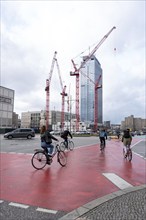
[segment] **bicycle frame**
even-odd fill
[[[45,164],[49,164],[49,165],[53,162],[53,158],[57,153],[57,161],[61,166],[65,166],[67,161],[66,156],[64,152],[60,151],[59,145],[57,143],[53,143],[54,149],[53,148],[53,152],[52,154],[48,154],[45,149],[35,149],[35,152],[33,156],[32,157],[31,162],[34,168],[39,170],[44,168],[47,165]]]
[[[54,146],[52,154],[50,154],[48,153],[49,156],[54,157],[57,152],[59,151],[59,145],[55,142],[53,142],[52,145]]]

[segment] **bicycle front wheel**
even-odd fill
[[[65,166],[67,162],[67,158],[64,152],[62,151],[58,151],[57,157],[57,161],[58,161],[60,165],[64,167]]]
[[[40,152],[36,152],[33,156],[31,160],[32,166],[36,169],[38,170],[42,169],[46,166],[47,162],[47,158],[45,154],[46,153]]]
[[[75,142],[71,141],[67,144],[69,145],[69,149],[72,150],[74,149],[74,143]]]
[[[66,147],[64,142],[61,142],[59,147],[60,149],[60,151],[65,151],[65,149]]]

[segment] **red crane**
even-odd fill
[[[52,62],[50,71],[49,75],[49,79],[46,79],[46,89],[45,87],[46,95],[46,127],[48,130],[49,122],[49,108],[50,94],[50,85],[53,71],[56,58],[56,56],[57,52],[55,50]]]
[[[91,57],[97,50],[107,38],[110,34],[116,27],[113,27],[101,40],[97,45],[91,52],[84,60],[81,64],[79,68],[76,67],[76,65],[73,60],[71,60],[74,68],[74,72],[70,72],[71,77],[72,76],[76,76],[76,131],[80,130],[79,129],[79,73],[81,69]]]
[[[94,100],[94,131],[97,131],[98,123],[98,88],[99,90],[102,86],[103,85],[99,85],[100,79],[101,79],[101,75],[100,75],[96,83],[95,84],[95,89],[94,93],[95,91]]]
[[[60,81],[61,89],[62,87],[62,92],[60,93],[62,96],[62,104],[61,119],[61,131],[64,130],[64,110],[65,100],[65,96],[67,96],[67,93],[65,92],[66,90],[66,86],[63,87],[63,85],[61,77],[59,65],[57,60],[56,58],[56,63],[58,71]]]

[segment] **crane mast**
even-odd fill
[[[49,77],[50,78],[46,79],[46,87],[45,89],[46,93],[46,127],[48,130],[49,122],[49,108],[50,94],[50,85],[53,71],[56,57],[57,52],[55,50],[54,55],[52,61],[51,67],[49,75]]]
[[[110,34],[116,27],[113,27],[101,40],[92,51],[81,64],[79,68],[77,68],[75,62],[74,63],[73,58],[71,61],[73,65],[74,69],[74,72],[70,72],[70,76],[76,76],[76,131],[79,131],[79,73],[88,60],[92,57],[92,54],[93,56],[99,47],[100,47]],[[97,119],[94,119],[94,123],[96,123]],[[95,92],[95,96],[98,96],[96,95],[97,91]],[[94,113],[94,118],[95,116],[95,111]],[[96,89],[97,90],[96,85],[95,87]],[[85,77],[85,74],[84,75]],[[96,111],[97,113],[97,110]]]
[[[94,96],[94,131],[96,131],[98,126],[98,89],[102,88],[102,85],[99,85],[100,79],[101,79],[101,75],[100,75],[96,83],[93,84],[95,85],[94,89],[95,87],[94,91],[95,95]]]
[[[64,130],[64,112],[65,100],[65,96],[67,96],[66,90],[66,86],[63,86],[63,84],[60,71],[59,65],[57,60],[56,58],[56,63],[58,71],[59,78],[62,91],[60,94],[62,95],[62,104],[61,119],[61,131]]]

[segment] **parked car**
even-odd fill
[[[4,134],[4,138],[12,139],[13,138],[23,138],[32,139],[30,138],[35,137],[35,131],[33,129],[29,128],[21,128],[14,130],[10,132]]]

